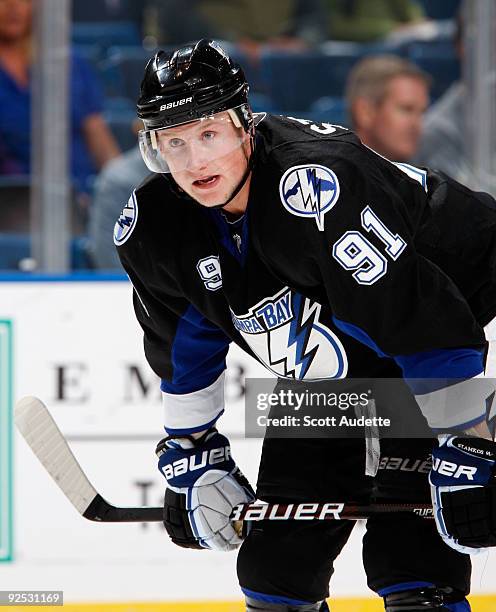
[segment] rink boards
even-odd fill
[[[131,289],[127,281],[106,279],[98,282],[81,279],[76,282],[0,282],[0,320],[9,321],[14,399],[31,393],[45,400],[93,484],[110,502],[121,505],[160,504],[164,485],[157,471],[154,449],[162,434],[162,415],[158,382],[143,358],[141,332],[132,312]],[[11,553],[0,567],[3,589],[64,589],[66,610],[163,610],[242,611],[235,570],[235,555],[178,549],[169,542],[161,525],[98,525],[81,519],[40,466],[17,434],[14,439],[14,507],[9,514],[12,522]],[[219,427],[232,438],[233,455],[251,481],[255,481],[261,441],[242,439],[243,409],[242,376],[265,376],[265,370],[234,347],[230,352],[230,373],[227,384],[228,409]],[[337,563],[331,586],[337,612],[367,612],[381,609],[380,600],[361,600],[370,596],[360,562],[363,527],[360,523]],[[496,593],[496,553],[474,558],[473,592],[478,595]],[[496,600],[484,598],[474,604],[474,611],[496,610]],[[147,608],[127,602],[147,602]],[[2,495],[5,499],[5,485],[2,479]],[[9,402],[2,401],[2,413]],[[11,430],[8,424],[0,433]]]

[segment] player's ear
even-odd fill
[[[376,108],[374,103],[370,100],[363,97],[359,97],[353,102],[352,109],[352,114],[355,124],[358,129],[370,129],[375,121],[375,112]]]

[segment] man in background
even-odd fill
[[[385,55],[366,58],[358,63],[350,73],[347,83],[346,96],[349,114],[352,128],[364,144],[392,161],[405,162],[412,160],[419,145],[422,129],[423,117],[429,103],[429,95],[430,77],[412,63],[402,58],[391,55]]]

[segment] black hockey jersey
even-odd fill
[[[115,228],[114,238],[123,265],[133,283],[135,312],[144,332],[145,354],[153,370],[160,376],[166,400],[166,429],[173,433],[199,431],[215,421],[223,410],[223,375],[228,346],[232,340],[279,377],[314,379],[381,376],[386,362],[408,379],[432,428],[464,425],[484,418],[484,397],[451,403],[448,410],[433,409],[431,400],[437,389],[415,388],[415,379],[472,379],[484,370],[485,337],[481,327],[496,314],[494,273],[496,213],[492,197],[472,192],[446,177],[404,164],[394,164],[362,145],[355,135],[342,127],[262,114],[258,119],[254,165],[245,217],[232,224],[220,210],[209,209],[180,194],[163,175],[153,175],[134,191]]]

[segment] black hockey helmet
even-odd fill
[[[186,46],[169,53],[160,50],[147,64],[141,87],[141,93],[137,106],[137,111],[144,124],[144,129],[139,132],[138,141],[145,164],[153,172],[166,174],[183,170],[192,162],[190,150],[186,143],[173,135],[174,131],[188,125],[192,128],[197,122],[199,130],[206,134],[202,153],[211,159],[226,158],[245,143],[253,138],[254,130],[253,116],[248,103],[248,86],[243,71],[215,41],[203,39],[195,44]],[[236,129],[234,133],[227,127],[232,124]],[[210,149],[206,150],[207,138]],[[215,138],[210,138],[215,132]]]
[[[248,85],[243,71],[215,41],[204,39],[169,53],[160,51],[148,62],[141,86],[141,94],[137,104],[138,117],[144,122],[144,129],[138,133],[139,146],[145,164],[153,172],[170,175],[171,184],[177,186],[174,177],[200,163],[217,164],[227,162],[237,150],[242,150],[246,160],[246,170],[228,198],[212,207],[222,208],[234,199],[247,181],[254,163],[254,120],[248,101]]]
[[[242,68],[234,62],[217,42],[203,38],[195,44],[182,47],[170,53],[159,51],[149,61],[146,67],[137,108],[138,117],[143,121],[146,130],[165,128],[197,120],[230,109],[235,109],[242,127],[249,133],[253,128],[253,119],[248,103],[248,85]]]

